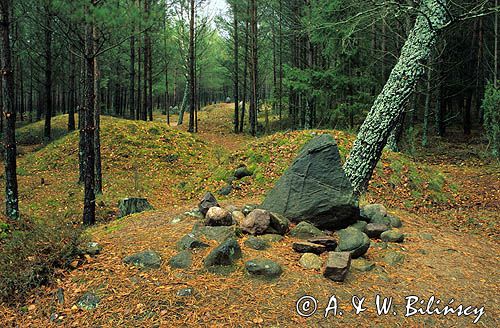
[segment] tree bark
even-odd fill
[[[345,171],[355,191],[359,195],[366,191],[374,169],[381,155],[390,133],[397,123],[398,118],[404,110],[404,104],[412,93],[415,85],[424,71],[422,63],[426,63],[436,39],[438,31],[444,28],[448,20],[445,0],[422,0],[420,8],[421,13],[417,18],[415,25],[404,45],[399,59],[382,91],[379,95],[360,129],[359,133],[349,157],[344,166]]]
[[[130,66],[129,71],[130,69],[129,76],[129,90],[130,94],[129,103],[130,118],[134,119],[135,115],[135,105],[136,107],[135,100],[135,37],[133,34],[130,40]]]
[[[233,7],[233,15],[234,49],[234,71],[233,75],[234,83],[234,107],[235,105],[234,114],[234,133],[239,133],[239,53],[238,18],[237,12],[238,8],[237,7],[236,2],[234,2]]]
[[[196,89],[195,66],[195,0],[190,0],[190,26],[189,49],[189,87],[190,91],[189,94],[190,98],[189,125],[188,132],[195,132],[195,118],[196,94],[195,96]]]
[[[2,105],[6,121],[5,133],[3,137],[4,149],[5,153],[4,157],[5,171],[5,189],[6,215],[11,219],[15,220],[19,219],[18,194],[18,188],[16,168],[16,156],[17,152],[16,147],[15,131],[16,115],[14,107],[14,79],[12,67],[12,57],[10,40],[11,34],[10,30],[11,26],[11,0],[3,0],[0,2],[1,18],[1,35],[2,49],[1,53],[3,68],[2,67],[3,94]]]
[[[51,122],[53,107],[52,82],[52,33],[53,35],[52,26],[52,15],[50,5],[50,1],[45,1],[44,7],[45,15],[45,59],[45,80],[44,84],[45,90],[45,119],[44,136],[47,140],[51,140]]]
[[[74,131],[76,127],[75,119],[76,97],[76,64],[75,55],[70,51],[70,61],[69,94],[69,106],[68,127],[68,131]]]

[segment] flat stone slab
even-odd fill
[[[292,244],[292,246],[293,250],[299,253],[311,253],[318,254],[318,255],[323,253],[326,251],[326,247],[324,245],[316,244],[308,242],[296,242]]]
[[[404,240],[404,235],[400,232],[397,230],[390,230],[381,234],[381,240],[385,242],[403,242]]]
[[[264,250],[270,247],[270,243],[265,240],[264,239],[252,236],[251,236],[244,242],[245,246],[255,250]]]
[[[311,243],[322,245],[326,247],[326,251],[335,251],[336,248],[338,244],[336,239],[332,237],[328,236],[323,236],[319,237],[316,237],[308,239],[307,241]]]
[[[290,230],[290,236],[299,238],[303,239],[307,239],[320,236],[325,236],[326,234],[322,231],[313,225],[307,222],[300,222],[300,223]]]
[[[351,253],[347,252],[329,252],[325,270],[324,272],[324,276],[329,279],[338,282],[343,282],[345,279],[349,270],[351,263]]]
[[[353,259],[351,262],[351,268],[358,271],[365,272],[373,270],[375,266],[375,264],[362,258],[357,258],[359,259]]]

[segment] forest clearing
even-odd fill
[[[363,5],[349,0],[289,1],[111,0],[45,1],[0,0],[3,78],[1,95],[4,168],[0,169],[4,210],[0,218],[0,327],[429,327],[499,326],[500,115],[500,91],[498,87],[498,1],[374,1]]]

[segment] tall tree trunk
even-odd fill
[[[184,92],[182,102],[180,107],[179,110],[178,125],[182,125],[183,123],[184,115],[187,101],[189,90],[189,81],[190,80],[186,79]]]
[[[498,9],[495,13],[494,26],[495,31],[494,32],[494,87],[498,89],[498,33],[499,35],[498,26]],[[495,8],[498,8],[498,0],[495,0]]]
[[[85,89],[85,103],[83,111],[85,117],[83,137],[84,149],[83,161],[84,175],[84,200],[83,225],[91,225],[95,224],[95,162],[94,142],[95,120],[94,116],[95,94],[95,86],[94,82],[95,74],[95,51],[93,30],[94,31],[93,22],[88,22],[85,27],[85,81],[84,85]],[[95,0],[91,0],[93,6]]]
[[[68,127],[68,131],[74,131],[76,127],[75,118],[76,96],[76,64],[75,55],[70,50],[70,62],[69,93],[69,106]]]
[[[432,93],[432,59],[429,59],[428,64],[426,84],[425,105],[424,112],[422,132],[422,146],[425,147],[428,145],[428,136],[429,124],[430,108],[430,104]]]
[[[278,94],[279,102],[279,115],[280,125],[281,123],[282,118],[283,96],[283,30],[282,32],[283,26],[283,0],[279,0],[279,90]]]
[[[255,136],[257,132],[257,124],[258,102],[258,38],[257,9],[257,5],[256,0],[251,0],[251,67],[251,90],[250,113],[250,131],[252,136]]]
[[[235,105],[234,114],[234,133],[239,133],[239,54],[238,17],[237,13],[238,9],[235,1],[233,5],[233,13],[234,51],[234,69],[233,73],[234,85],[234,107]]]
[[[102,187],[102,165],[101,158],[100,127],[101,105],[101,100],[99,96],[100,84],[100,73],[97,58],[94,58],[94,104],[95,118],[94,143],[95,165],[95,193],[100,196],[103,192]],[[93,36],[95,41],[97,39],[97,31],[94,26]]]
[[[18,192],[18,188],[16,168],[16,156],[17,152],[16,147],[15,131],[16,115],[14,107],[14,78],[12,64],[12,57],[10,40],[11,38],[10,32],[11,24],[11,0],[1,0],[0,4],[1,16],[1,26],[2,49],[1,54],[3,67],[2,69],[3,91],[3,98],[2,105],[6,121],[6,125],[5,132],[3,136],[4,149],[5,177],[5,190],[6,216],[14,220],[19,219]]]
[[[132,119],[135,117],[135,105],[136,107],[135,100],[135,35],[131,35],[133,36],[130,39],[130,57],[129,88],[130,92],[129,107],[129,114]]]
[[[426,62],[435,43],[438,31],[444,28],[448,20],[445,0],[422,0],[420,8],[421,13],[417,18],[415,25],[404,45],[399,59],[382,91],[377,98],[367,117],[362,125],[349,157],[344,166],[345,171],[357,195],[366,191],[374,169],[381,155],[390,133],[404,109],[404,104],[413,92],[414,87],[424,70],[422,64]]]
[[[247,2],[247,16],[245,20],[245,38],[244,53],[244,64],[243,75],[244,73],[243,82],[243,86],[242,105],[240,123],[239,132],[242,133],[244,129],[245,115],[246,107],[247,91],[248,87],[247,82],[248,78],[249,46],[249,19],[250,7]]]
[[[196,102],[195,93],[196,89],[195,68],[195,0],[190,0],[190,25],[189,48],[189,69],[190,105],[189,127],[188,130],[190,132],[195,132],[195,110]]]
[[[53,113],[52,75],[52,33],[53,35],[52,26],[52,14],[50,6],[50,1],[46,1],[44,6],[45,16],[45,41],[44,39],[45,47],[45,85],[44,83],[45,91],[45,120],[44,137],[49,140],[51,139],[51,121]]]

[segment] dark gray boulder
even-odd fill
[[[203,196],[203,197],[198,206],[198,208],[202,215],[205,216],[208,211],[211,207],[219,207],[219,205],[215,197],[212,193],[208,192]]]
[[[277,278],[281,275],[283,271],[280,265],[272,260],[266,259],[253,259],[245,263],[245,267],[248,273],[252,276],[267,279],[272,279]]]
[[[184,250],[175,256],[170,259],[168,263],[169,266],[175,269],[184,269],[189,268],[192,264],[192,255],[188,250]]]
[[[120,218],[133,214],[142,212],[154,209],[150,203],[144,198],[126,198],[119,201],[118,206],[119,211],[118,216]]]
[[[189,249],[193,250],[194,249],[205,248],[209,247],[209,245],[201,241],[194,236],[194,234],[187,234],[178,241],[176,245],[178,250],[184,250]]]
[[[387,225],[379,223],[368,223],[365,229],[365,233],[367,234],[369,238],[379,238],[382,233],[387,231],[390,229]]]
[[[205,258],[204,263],[205,267],[222,266],[229,266],[233,265],[236,260],[241,258],[242,254],[241,249],[238,243],[235,239],[228,239],[222,243],[210,252],[208,256]]]
[[[245,246],[255,250],[264,250],[270,247],[270,246],[269,242],[261,238],[257,237],[251,236],[244,242]]]
[[[391,230],[389,231],[383,232],[380,237],[383,242],[403,242],[404,240],[404,235],[400,232],[397,230]]]
[[[235,178],[239,180],[245,177],[252,176],[253,174],[246,166],[242,166],[235,170],[234,175]]]
[[[341,252],[350,252],[352,258],[358,258],[366,253],[370,246],[370,240],[368,236],[364,233],[354,228],[350,227],[345,229],[338,231],[339,238],[339,242],[336,251]]]
[[[317,228],[313,225],[307,222],[300,222],[300,223],[290,230],[290,235],[293,237],[304,239],[321,236],[325,236],[326,234],[322,231]]]
[[[268,229],[267,229],[265,233],[273,233],[277,234],[284,235],[288,232],[290,223],[288,219],[282,215],[278,214],[279,213],[270,212],[270,225]]]
[[[336,239],[332,237],[328,236],[324,236],[320,237],[317,237],[308,239],[307,241],[311,243],[322,245],[326,248],[326,251],[335,251],[336,248],[338,244]]]
[[[229,184],[219,190],[218,193],[219,195],[224,196],[228,196],[233,191],[233,187],[232,184]]]
[[[274,187],[267,195],[261,207],[270,211],[282,214],[294,222],[307,221],[318,227],[333,230],[350,225],[359,218],[359,210],[353,189],[343,170],[337,145],[332,135],[324,134],[313,139],[305,145],[290,167],[278,181]]]
[[[150,250],[134,254],[130,256],[125,257],[123,261],[127,264],[131,264],[137,267],[144,269],[156,269],[160,268],[162,260],[160,255],[156,252]]]

